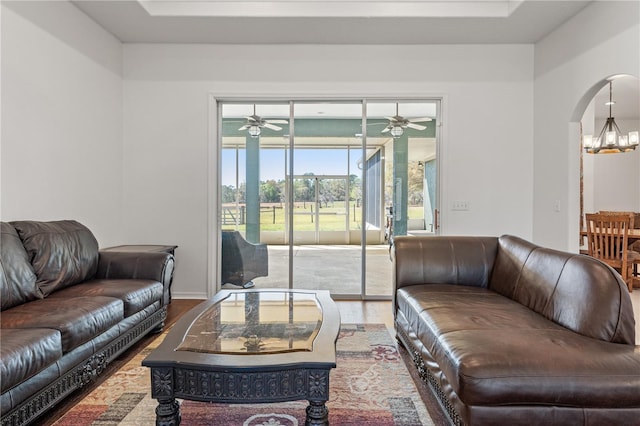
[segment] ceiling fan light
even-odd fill
[[[251,137],[257,137],[260,135],[261,131],[260,127],[257,125],[252,125],[248,128],[248,132]]]
[[[391,134],[393,138],[397,138],[403,135],[404,131],[404,129],[400,126],[393,126],[390,131],[390,135]]]

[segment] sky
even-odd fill
[[[351,153],[351,166],[347,168],[347,151],[343,149],[297,149],[294,153],[294,174],[299,175],[310,173],[317,175],[346,175],[351,174],[362,175],[356,164],[361,155],[360,151],[355,149]],[[261,149],[260,154],[260,180],[264,181],[272,179],[277,181],[285,179],[286,172],[288,172],[288,167],[285,163],[285,149]],[[236,153],[235,149],[223,149],[221,161],[222,165],[222,185],[235,186],[235,180],[236,172],[235,167],[236,161],[235,157]],[[246,159],[244,150],[238,150],[239,182],[245,182],[245,163]]]

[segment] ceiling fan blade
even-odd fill
[[[409,121],[412,122],[429,122],[433,120],[432,118],[428,117],[421,117],[417,118],[410,118]]]
[[[424,130],[428,127],[421,125],[410,122],[409,122],[405,125],[408,127],[417,130]]]
[[[268,119],[263,121],[267,122],[265,123],[280,124],[288,124],[288,122],[287,120],[279,119]]]
[[[278,126],[276,126],[272,124],[266,122],[262,125],[265,127],[275,131],[279,131],[283,129],[282,128]]]
[[[390,131],[391,129],[391,127],[387,126],[389,127],[387,127],[380,132],[382,133],[386,133]]]
[[[246,124],[244,125],[238,129],[240,131],[248,129],[251,126],[248,124]]]

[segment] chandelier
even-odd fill
[[[627,135],[623,135],[612,116],[612,106],[615,102],[612,99],[612,80],[609,83],[609,101],[605,104],[609,106],[609,116],[598,136],[595,138],[591,135],[583,135],[583,145],[586,152],[591,154],[629,152],[635,150],[639,143],[639,131],[631,131]]]

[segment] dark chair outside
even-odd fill
[[[222,254],[221,259],[222,263],[221,280],[221,284],[231,284],[245,288],[250,288],[254,286],[253,279],[259,277],[264,277],[268,276],[268,252],[266,244],[256,244],[246,241],[242,235],[237,231],[222,231]]]

